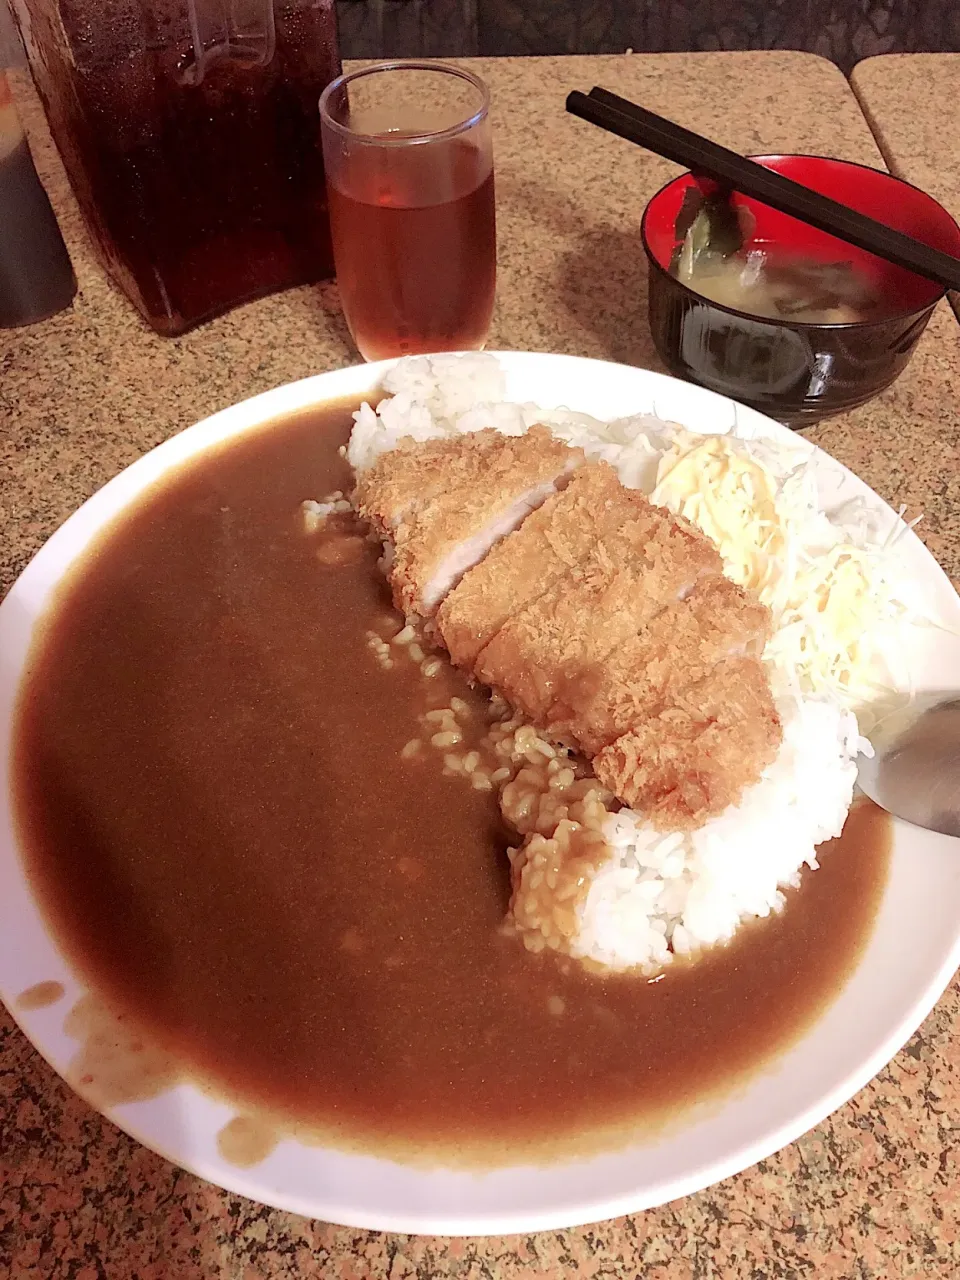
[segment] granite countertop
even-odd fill
[[[954,143],[960,123],[960,53],[891,55],[869,58],[859,63],[852,72],[851,83],[890,170],[928,192],[960,219],[960,156]]]
[[[850,80],[890,171],[928,192],[945,206],[954,217],[960,220],[960,162],[954,142],[960,122],[960,100],[956,94],[960,71],[960,53],[888,55],[866,59],[854,68]],[[960,317],[960,294],[950,294],[955,313]]]
[[[954,1134],[960,1099],[958,987],[955,983],[904,1051],[854,1100],[794,1145],[738,1177],[662,1209],[588,1228],[521,1237],[447,1241],[342,1229],[268,1209],[210,1186],[140,1147],[74,1096],[30,1047],[4,1012],[0,1020],[0,1277],[85,1280],[280,1280],[316,1276],[350,1280],[442,1277],[601,1276],[663,1280],[938,1277],[956,1274],[960,1265],[960,1195]],[[656,366],[645,319],[646,279],[638,228],[640,209],[674,167],[563,114],[567,90],[602,83],[741,150],[812,150],[878,165],[881,157],[852,92],[836,68],[812,56],[785,52],[473,60],[492,87],[495,109],[501,264],[493,347],[560,351]],[[107,284],[91,253],[36,103],[20,81],[20,95],[34,149],[73,253],[81,290],[72,312],[0,338],[1,591],[76,505],[142,452],[208,413],[274,385],[354,361],[332,286],[298,290],[254,304],[177,341],[154,337]],[[960,383],[960,361],[954,317],[941,306],[899,383],[871,404],[810,434],[890,500],[927,513],[920,531],[956,580],[960,574],[960,437],[952,392]]]

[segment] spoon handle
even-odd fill
[[[566,111],[780,211],[939,284],[946,288],[960,289],[960,260],[852,209],[608,91],[595,87],[588,96],[576,90],[567,95]]]

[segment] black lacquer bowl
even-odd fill
[[[888,387],[903,372],[944,288],[737,193],[733,200],[750,208],[757,224],[747,247],[786,248],[824,262],[849,261],[875,283],[881,302],[870,320],[826,324],[762,318],[706,300],[671,275],[670,266],[678,241],[675,224],[685,194],[695,181],[688,173],[666,184],[648,203],[642,222],[642,237],[649,263],[649,318],[654,344],[668,371],[739,401],[796,429],[861,405]],[[754,157],[757,162],[955,256],[960,256],[960,229],[947,210],[926,193],[886,172],[832,158],[791,155]]]

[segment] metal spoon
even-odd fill
[[[947,835],[960,837],[960,692],[921,694],[903,711],[890,716],[871,735],[874,758],[860,757],[858,783],[867,796],[888,812],[918,826]]]

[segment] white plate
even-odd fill
[[[221,1187],[291,1211],[358,1228],[441,1234],[515,1233],[579,1224],[659,1205],[740,1171],[795,1139],[852,1096],[895,1054],[928,1013],[960,962],[960,848],[956,841],[897,824],[889,879],[872,939],[845,990],[799,1043],[717,1110],[650,1145],[635,1145],[606,1155],[543,1167],[515,1167],[480,1175],[447,1171],[428,1172],[383,1160],[282,1142],[264,1162],[243,1172],[217,1155],[216,1134],[233,1112],[185,1084],[155,1100],[112,1108],[109,1118],[147,1146]],[[277,389],[217,414],[158,447],[109,483],[64,524],[34,559],[0,607],[0,993],[11,1010],[19,993],[40,981],[59,980],[67,988],[67,1002],[14,1016],[50,1065],[63,1074],[78,1045],[63,1032],[63,1011],[82,991],[37,910],[17,855],[9,802],[9,741],[14,700],[32,632],[57,583],[95,535],[159,476],[211,445],[310,404],[373,392],[384,374],[385,365],[349,368]],[[501,357],[508,376],[508,398],[570,408],[606,418],[648,411],[700,430],[725,430],[736,419],[742,429],[810,445],[770,420],[703,389],[643,370],[562,356],[511,353]],[[941,632],[917,629],[910,639],[910,664],[920,687],[955,687],[960,675],[960,642]],[[912,534],[904,552],[934,614],[960,632],[960,603],[941,569]],[[896,518],[861,482],[823,454],[817,455],[828,497],[863,495]]]

